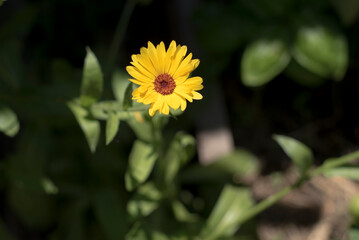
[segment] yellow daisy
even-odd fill
[[[176,41],[172,41],[166,52],[164,43],[162,42],[155,47],[151,42],[148,42],[148,48],[142,47],[139,54],[132,55],[132,66],[127,66],[125,70],[134,78],[129,80],[140,86],[132,92],[133,99],[145,104],[151,104],[149,111],[150,116],[154,115],[156,111],[165,114],[169,114],[169,106],[175,110],[179,108],[184,111],[187,105],[186,99],[191,103],[193,99],[198,100],[203,98],[201,94],[196,91],[203,89],[202,77],[194,77],[188,78],[190,73],[198,67],[200,61],[197,59],[192,59],[192,52],[186,58],[187,46],[176,45]]]

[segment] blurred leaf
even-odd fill
[[[68,106],[74,115],[85,135],[91,151],[95,152],[98,142],[100,134],[100,125],[98,120],[92,119],[88,116],[89,114],[88,110],[79,106],[76,102],[72,101],[73,102],[68,102]]]
[[[241,66],[240,68],[242,81],[244,85],[252,87],[260,86],[266,84],[284,70],[284,68],[288,65],[290,58],[287,48],[285,44],[282,40],[278,39],[261,39],[246,47],[241,62]]]
[[[109,116],[106,123],[106,145],[107,145],[113,140],[117,133],[119,126],[120,122],[118,116],[116,115],[117,114],[112,112],[108,114],[110,115]]]
[[[320,25],[311,23],[311,25],[303,25],[299,28],[293,48],[293,56],[297,62],[305,68],[324,78],[332,78],[336,80],[341,80],[343,77],[346,71],[348,63],[348,48],[345,36],[333,28],[329,28],[328,26]]]
[[[5,1],[7,0],[0,0],[0,7]]]
[[[327,169],[323,172],[326,177],[342,177],[354,180],[359,180],[359,168],[355,167],[341,167],[337,168],[333,168]]]
[[[31,191],[31,192],[51,194],[56,194],[58,193],[58,189],[56,185],[48,178],[46,177],[42,177],[34,175],[28,172],[26,173],[20,171],[18,172],[10,171],[9,175],[12,182],[17,188]]]
[[[300,65],[293,59],[292,59],[289,64],[287,68],[285,69],[284,74],[286,75],[292,80],[304,86],[309,87],[318,87],[324,83],[325,79],[317,75],[306,69]]]
[[[253,202],[249,190],[244,188],[240,188],[228,185],[226,185],[223,190],[216,204],[205,225],[200,234],[201,239],[211,240],[216,239],[223,237],[228,237],[235,233],[238,228],[240,224],[241,218],[246,211],[253,205]]]
[[[151,145],[143,142],[137,139],[134,144],[129,157],[129,165],[126,171],[125,178],[125,183],[127,191],[132,191],[139,185],[146,181],[151,172],[155,162],[157,158],[157,155]]]
[[[174,215],[177,221],[182,222],[190,222],[188,223],[194,222],[198,220],[198,216],[189,212],[186,208],[180,201],[176,200],[174,200],[171,205],[173,210]]]
[[[358,17],[359,11],[359,1],[355,0],[332,0],[331,2],[333,3],[334,7],[334,8],[337,12],[342,22],[346,25],[348,25],[353,24]]]
[[[83,76],[82,80],[81,89],[80,104],[83,106],[89,106],[98,100],[101,96],[103,88],[103,77],[102,73],[101,68],[96,57],[93,53],[90,48],[86,48],[87,54],[85,58],[83,70]]]
[[[20,85],[24,80],[24,70],[22,53],[23,51],[23,46],[21,41],[11,40],[0,43],[0,80],[7,84],[5,85],[11,89],[17,90]],[[2,89],[5,90],[7,89]]]
[[[306,146],[302,143],[297,140],[287,136],[279,135],[274,135],[273,138],[280,146],[293,162],[295,164],[299,171],[302,176],[305,174],[312,164],[313,160],[313,155],[311,150]]]
[[[121,205],[121,202],[118,195],[116,191],[112,189],[107,189],[97,194],[94,200],[94,206],[96,215],[106,235],[108,240],[116,240],[121,239],[125,236],[127,227],[126,224],[126,214],[124,210]]]
[[[165,157],[164,164],[164,179],[167,184],[172,184],[174,179],[179,171],[180,167],[187,163],[193,157],[195,153],[195,146],[196,142],[194,137],[188,134],[181,133],[177,133],[173,139],[169,146]]]
[[[117,71],[113,74],[112,81],[112,88],[115,98],[122,104],[124,103],[125,95],[127,89],[129,85],[132,85],[130,81],[129,82],[129,78],[128,74],[122,71]]]
[[[138,222],[134,224],[134,225],[131,229],[127,234],[126,236],[126,240],[151,240],[150,234],[147,229],[143,228],[143,227],[140,222]]]
[[[128,203],[127,207],[127,211],[130,216],[135,219],[141,217],[143,217],[147,216],[153,212],[159,205],[162,198],[162,194],[156,187],[152,182],[149,182],[145,184],[141,186],[140,186],[135,194]]]
[[[259,162],[258,158],[246,150],[244,149],[236,149],[231,153],[219,159],[208,166],[209,168],[213,168],[217,170],[220,170],[239,177],[244,177],[256,174],[259,170]]]
[[[131,118],[127,120],[128,125],[129,125],[136,135],[138,139],[142,140],[146,142],[150,142],[152,139],[152,127],[150,122],[149,121],[145,121],[142,114],[138,112],[137,112],[135,117]]]
[[[0,218],[0,239],[5,240],[14,240],[14,239],[7,230],[3,223],[3,222]],[[1,6],[1,1],[0,4]]]
[[[127,87],[125,91],[123,102],[123,109],[126,110],[131,107],[132,107],[132,98],[133,86],[131,82]]]
[[[20,127],[19,124],[16,114],[9,108],[7,106],[0,104],[0,131],[7,135],[7,136],[11,137],[15,136],[18,132]]]

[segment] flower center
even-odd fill
[[[161,74],[157,76],[154,82],[154,86],[156,91],[161,94],[163,95],[167,95],[172,94],[176,86],[176,84],[174,80],[169,74],[165,73],[166,74]]]

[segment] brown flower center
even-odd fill
[[[174,80],[169,74],[165,73],[166,74],[161,74],[157,76],[154,82],[154,86],[156,91],[161,94],[163,95],[167,95],[172,94],[176,86],[176,84]]]

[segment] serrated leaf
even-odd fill
[[[101,68],[96,57],[90,48],[86,48],[87,54],[85,58],[83,71],[83,75],[81,89],[80,104],[83,106],[89,106],[98,100],[101,96],[103,88],[103,77],[102,73]]]
[[[126,215],[124,209],[121,208],[121,202],[118,195],[116,191],[112,189],[107,189],[97,194],[94,200],[94,205],[95,213],[105,233],[108,240],[114,240],[123,239],[126,233]]]
[[[340,168],[327,169],[323,171],[324,176],[329,177],[342,177],[350,179],[359,181],[359,168],[355,167],[338,167]]]
[[[149,176],[151,172],[155,162],[157,158],[157,155],[151,145],[141,141],[137,140],[134,144],[129,157],[129,165],[126,171],[125,176],[125,185],[127,190],[130,191],[134,190],[137,186],[143,183]]]
[[[19,124],[16,114],[9,108],[7,106],[0,104],[0,131],[7,135],[7,136],[11,137],[15,136],[18,132],[20,127]]]
[[[223,190],[216,204],[205,225],[200,234],[201,239],[211,240],[230,236],[235,233],[239,226],[241,222],[241,218],[248,209],[253,205],[253,201],[251,197],[248,189],[242,188],[226,185]]]
[[[254,87],[260,86],[266,84],[284,70],[284,68],[288,65],[290,58],[286,45],[281,39],[260,39],[246,47],[241,62],[240,71],[241,69],[241,76],[243,84],[247,86]]]
[[[89,117],[89,113],[88,110],[80,106],[75,102],[68,102],[68,106],[74,115],[80,126],[86,137],[89,146],[91,151],[95,152],[98,142],[100,134],[100,124],[98,120],[92,119]]]
[[[313,155],[311,150],[305,145],[297,140],[287,136],[279,135],[274,135],[273,138],[280,146],[283,150],[286,153],[296,166],[302,176],[305,174],[312,164],[313,162]]]
[[[164,164],[164,179],[167,184],[171,184],[172,183],[180,168],[182,166],[190,160],[193,156],[195,152],[195,145],[196,141],[195,141],[194,137],[188,134],[178,133],[173,139],[169,146],[165,157]]]
[[[113,112],[110,112],[108,116],[108,118],[106,124],[106,145],[107,145],[113,140],[117,133],[119,126],[120,122],[117,114]]]
[[[112,88],[115,98],[122,104],[124,103],[125,95],[127,89],[129,85],[131,85],[128,74],[122,71],[117,71],[113,74],[112,81]]]
[[[130,216],[135,219],[140,217],[144,217],[147,216],[153,212],[159,205],[162,198],[162,192],[160,192],[152,182],[149,182],[139,187],[138,190],[135,194],[130,200],[127,205],[127,211]]]
[[[299,28],[293,48],[293,56],[297,62],[305,68],[324,78],[332,78],[336,80],[341,80],[346,72],[348,63],[348,48],[346,39],[344,35],[335,29],[321,24],[314,24],[312,23],[307,25],[303,25]]]

